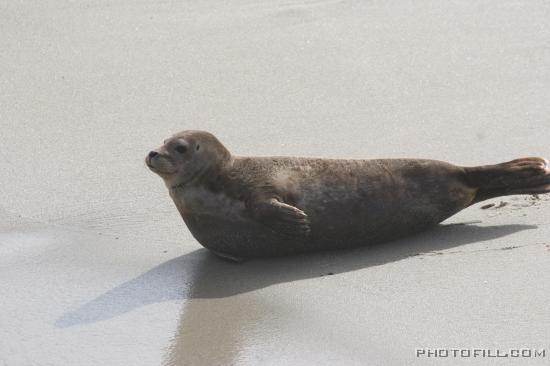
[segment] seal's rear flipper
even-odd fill
[[[478,189],[476,196],[473,201],[472,204],[491,198],[507,195],[526,194],[535,194],[550,193],[550,169],[548,160],[541,158],[534,157],[518,159],[509,162],[493,165],[465,168],[466,177],[466,183],[470,186]]]

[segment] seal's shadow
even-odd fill
[[[216,257],[205,249],[200,249],[165,262],[135,278],[116,287],[74,310],[66,313],[57,320],[55,325],[62,328],[109,319],[149,304],[184,299],[203,299],[224,298],[277,284],[311,278],[329,274],[337,274],[406,259],[463,245],[498,238],[524,230],[535,229],[533,225],[506,225],[486,227],[469,224],[453,224],[451,225],[440,225],[434,229],[409,238],[360,249],[326,252],[282,258],[254,260],[238,264],[227,262]]]

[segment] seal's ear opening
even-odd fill
[[[200,144],[197,144],[196,147],[195,151],[196,150],[197,152],[200,148]]]

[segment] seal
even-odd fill
[[[384,159],[356,160],[295,157],[244,157],[232,155],[214,135],[203,131],[183,131],[167,139],[161,147],[150,152],[145,159],[146,165],[163,179],[178,210],[190,231],[198,242],[218,255],[235,260],[254,257],[268,257],[320,250],[348,248],[392,240],[421,231],[439,223],[472,204],[497,196],[521,194],[537,194],[550,192],[550,170],[546,159],[536,157],[519,159],[495,165],[464,167],[440,161],[423,159]]]

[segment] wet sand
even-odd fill
[[[550,6],[543,1],[297,2],[192,2],[98,1],[76,2],[47,0],[0,4],[0,87],[2,147],[0,161],[0,365],[277,365],[450,364],[461,360],[416,358],[415,348],[546,348],[546,359],[471,359],[472,364],[546,364],[550,355],[550,196],[516,196],[488,201],[461,212],[436,229],[408,239],[365,249],[232,264],[217,259],[201,247],[187,231],[159,178],[149,172],[142,161],[146,153],[172,133],[186,128],[212,131],[236,154],[313,156],[355,158],[402,157],[434,158],[464,165],[495,163],[523,156],[550,156]]]

